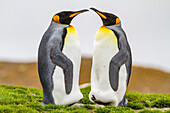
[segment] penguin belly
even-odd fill
[[[114,91],[111,87],[109,79],[109,65],[111,60],[118,52],[119,51],[118,46],[117,39],[115,35],[112,30],[105,28],[107,27],[100,27],[96,35],[94,43],[93,62],[91,77],[91,91],[89,95],[89,98],[92,102],[95,97],[95,102],[103,103],[112,105],[113,106],[118,106],[119,102],[120,103],[124,96],[126,89],[126,79],[127,77],[125,65],[122,65],[119,72],[119,79],[118,90],[116,91]],[[92,99],[93,97],[93,100]]]
[[[72,61],[73,65],[73,84],[72,89],[70,93],[71,94],[66,94],[65,87],[64,76],[63,69],[58,66],[56,66],[53,74],[53,84],[54,84],[52,93],[54,100],[55,104],[58,105],[68,105],[73,104],[82,99],[83,97],[82,93],[80,92],[79,85],[79,74],[81,59],[81,52],[80,45],[77,33],[73,27],[71,26],[73,28],[67,28],[67,34],[65,38],[64,46],[62,51],[64,55],[65,55]]]

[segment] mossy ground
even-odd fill
[[[88,87],[81,89],[82,94],[83,92],[84,97],[79,103],[85,104],[86,105],[80,107],[72,106],[71,107],[67,106],[63,106],[51,105],[41,106],[40,103],[42,100],[43,92],[40,90],[31,88],[21,87],[12,86],[0,85],[0,113],[10,113],[8,112],[15,113],[23,113],[21,112],[28,113],[40,113],[38,112],[56,113],[60,112],[67,113],[73,112],[82,113],[93,113],[91,112],[100,113],[122,113],[126,112],[129,113],[133,113],[137,111],[141,113],[160,113],[163,111],[159,110],[148,110],[151,108],[170,108],[170,95],[166,94],[144,94],[136,92],[127,92],[126,94],[126,98],[127,98],[129,102],[127,107],[118,107],[106,106],[102,108],[98,107],[90,106],[96,104],[91,102],[90,102],[88,98],[88,95],[90,91],[90,87]],[[170,110],[166,111],[164,112],[170,113]]]

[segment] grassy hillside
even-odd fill
[[[114,107],[110,106],[100,107],[94,107],[95,103],[90,102],[88,98],[88,95],[90,91],[90,87],[88,87],[81,89],[81,91],[84,95],[84,99],[79,102],[84,105],[80,107],[73,106],[69,107],[67,106],[63,106],[51,105],[41,106],[40,103],[42,100],[42,91],[37,89],[32,88],[20,87],[1,85],[0,86],[0,112],[3,113],[10,113],[8,112],[15,113],[23,113],[21,112],[28,113],[37,113],[41,112],[46,113],[56,113],[60,112],[67,113],[73,112],[78,113],[111,113],[109,112],[116,113],[133,113],[137,112],[144,113],[152,113],[154,112],[159,113],[163,112],[170,113],[170,99],[170,95],[166,94],[144,94],[136,92],[127,92],[126,98],[127,98],[129,102],[127,107]],[[169,109],[169,110],[165,110],[161,108],[165,108]]]
[[[128,90],[131,91],[135,91],[145,93],[161,93],[170,94],[170,73],[163,72],[163,71],[150,68],[146,68],[133,66],[132,71],[132,73],[129,86],[128,85]],[[37,65],[37,63],[18,63],[4,62],[0,62],[0,84],[12,85],[19,86],[24,86],[28,87],[41,89],[41,85],[39,79]],[[80,73],[80,84],[90,82],[91,64],[91,59],[87,58],[82,58]]]

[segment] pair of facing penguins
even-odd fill
[[[43,88],[43,100],[42,105],[50,104],[59,105],[71,105],[81,100],[83,96],[79,88],[79,74],[81,59],[81,51],[80,44],[77,33],[74,27],[70,25],[71,21],[75,16],[89,10],[82,10],[78,11],[66,11],[60,12],[53,16],[52,22],[47,30],[43,36],[39,47],[38,56],[38,68],[40,80]],[[125,98],[126,89],[128,84],[131,73],[131,67],[132,61],[131,56],[131,52],[125,33],[121,27],[121,23],[119,18],[113,14],[100,11],[94,8],[90,8],[98,14],[101,18],[103,22],[103,26],[97,31],[96,36],[94,42],[94,49],[92,66],[91,79],[91,91],[89,95],[90,100],[99,104],[109,105],[116,106],[127,106],[127,101]]]

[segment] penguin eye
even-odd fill
[[[54,21],[61,24],[59,20],[60,20],[60,17],[57,15],[56,14],[53,18]]]
[[[118,18],[116,18],[116,24],[119,24],[120,23],[120,19]]]

